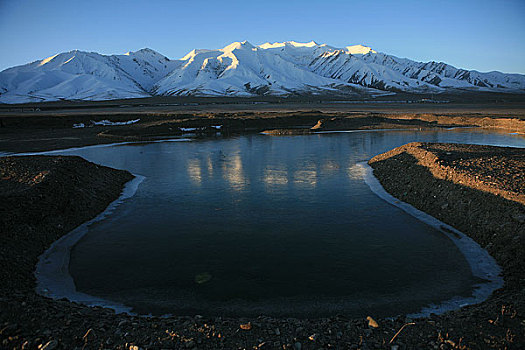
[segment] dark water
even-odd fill
[[[318,316],[337,313],[352,316],[376,315],[382,316],[413,312],[432,302],[436,303],[457,296],[470,296],[475,280],[464,257],[446,236],[377,197],[364,182],[362,169],[356,164],[397,146],[413,141],[454,142],[525,146],[524,138],[505,134],[490,134],[477,131],[457,129],[448,131],[423,132],[407,131],[345,133],[282,137],[259,135],[201,141],[159,143],[79,150],[72,152],[98,163],[127,170],[146,177],[135,196],[120,205],[112,216],[90,226],[89,232],[72,250],[70,270],[79,291],[133,306],[137,312],[161,314],[252,315],[262,314],[304,316]]]

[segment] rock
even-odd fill
[[[54,340],[51,340],[41,347],[40,350],[51,350],[55,349],[58,345],[58,341]]]
[[[391,348],[391,350],[399,350],[399,345],[392,345]]]
[[[366,318],[368,321],[368,326],[372,328],[378,328],[379,326],[377,322],[370,316],[366,316],[368,317]]]
[[[296,342],[294,345],[294,349],[297,350],[301,350],[302,348],[302,344],[300,342]]]
[[[275,331],[275,335],[279,336],[281,334],[279,328],[276,328]]]
[[[251,330],[252,328],[252,324],[249,322],[245,324],[241,324],[240,327],[241,329],[246,330]]]

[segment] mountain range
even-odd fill
[[[213,96],[298,95],[378,96],[399,92],[422,93],[434,93],[470,91],[483,91],[525,93],[525,75],[496,72],[483,73],[471,70],[459,69],[442,62],[419,62],[382,53],[362,45],[357,45],[340,48],[314,42],[300,43],[292,41],[254,46],[246,41],[233,43],[221,49],[213,50],[193,50],[181,59],[172,60],[151,49],[145,49],[120,55],[104,55],[93,52],[71,51],[0,72],[0,103],[15,103],[66,100],[102,100],[176,95]]]

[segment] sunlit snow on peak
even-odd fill
[[[183,57],[181,59],[182,61],[186,61],[190,60],[195,57],[195,56],[200,54],[210,52],[214,50],[202,49],[194,49],[191,51]]]
[[[276,42],[272,44],[272,43],[267,42],[265,43],[260,45],[257,47],[264,49],[268,49],[281,47],[285,46],[285,43],[282,43]]]
[[[354,45],[352,46],[348,46],[344,49],[346,49],[346,53],[353,54],[367,54],[371,52],[372,53],[377,53],[377,52],[369,47],[361,45]]]
[[[40,66],[44,65],[52,60],[60,54],[56,54],[54,55],[49,57],[43,60],[42,60],[38,66]]]
[[[259,45],[258,47],[262,49],[269,49],[283,47],[287,45],[289,45],[295,47],[309,47],[309,48],[317,46],[324,46],[318,44],[314,41],[311,41],[307,43],[302,43],[294,41],[288,41],[284,42],[280,42],[270,43],[269,42]]]
[[[245,40],[246,41],[238,42],[234,42],[228,45],[221,50],[225,52],[230,52],[234,50],[243,49],[241,48],[249,49],[253,49],[254,47],[252,44]]]
[[[298,47],[311,47],[318,46],[318,45],[315,41],[311,41],[307,43],[301,43],[293,41],[290,41],[286,43],[288,43],[293,46]]]

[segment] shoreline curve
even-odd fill
[[[454,310],[459,309],[464,306],[478,304],[488,299],[494,291],[503,287],[504,281],[501,275],[501,268],[490,254],[471,238],[453,227],[422,211],[405,202],[399,200],[387,192],[373,174],[373,168],[365,162],[361,162],[356,165],[364,167],[364,181],[368,185],[372,192],[385,201],[399,208],[408,214],[433,227],[445,235],[456,245],[467,261],[471,269],[473,275],[486,281],[474,285],[473,295],[468,298],[462,298],[458,297],[445,301],[438,305],[431,304],[424,308],[418,313],[407,314],[407,316],[413,318],[428,317],[432,313],[437,315]]]
[[[126,183],[119,198],[109,204],[105,210],[94,218],[82,224],[57,240],[39,257],[35,272],[36,284],[36,293],[56,300],[64,298],[72,302],[77,302],[90,307],[99,306],[113,309],[117,313],[126,313],[132,315],[131,308],[124,305],[83,293],[77,291],[74,281],[69,271],[70,254],[73,246],[87,234],[89,225],[98,221],[102,220],[108,216],[125,200],[134,196],[139,186],[146,177],[134,174],[134,178]]]

